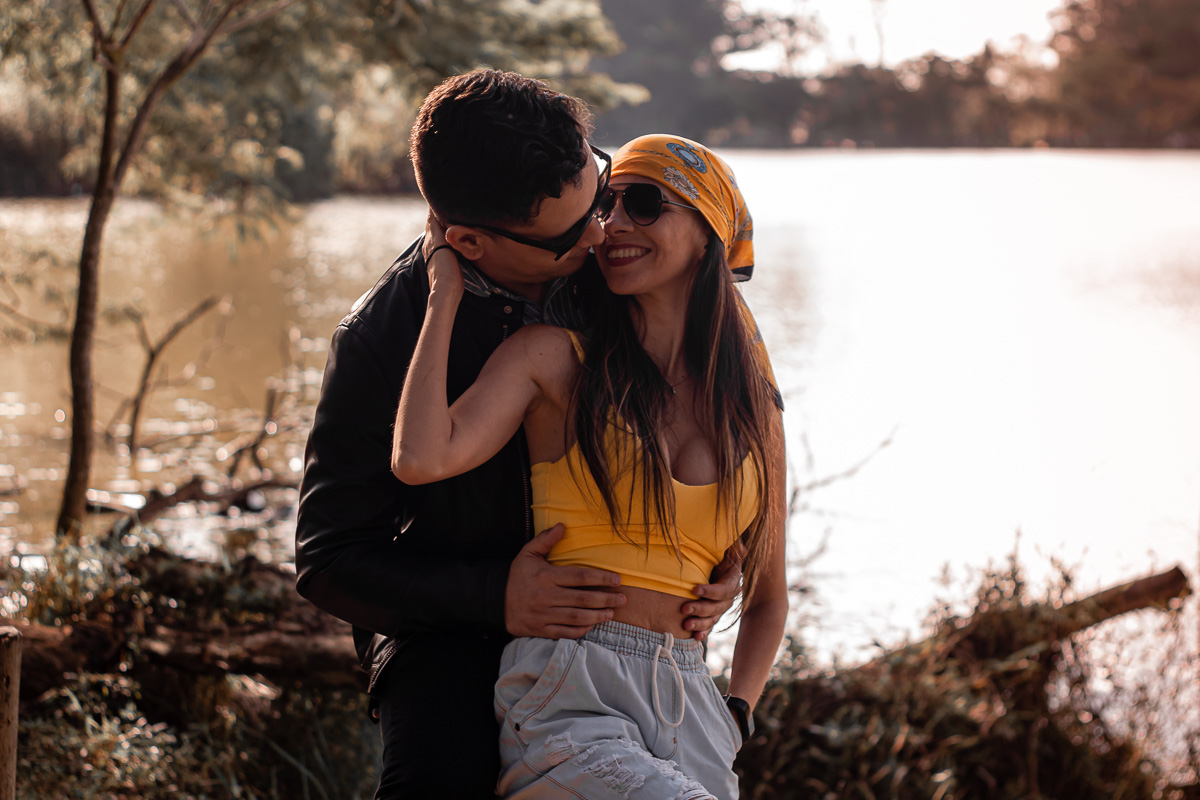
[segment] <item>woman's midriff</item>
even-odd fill
[[[636,587],[622,586],[615,588],[607,588],[603,590],[624,594],[626,598],[626,604],[614,609],[614,620],[659,632],[669,632],[678,638],[691,638],[692,632],[684,630],[682,623],[686,617],[680,610],[688,598]]]

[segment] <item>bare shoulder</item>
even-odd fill
[[[503,345],[513,357],[522,359],[527,365],[529,374],[541,384],[546,395],[556,395],[568,390],[579,366],[579,362],[570,332],[561,327],[543,324],[533,324],[524,326],[514,333]]]
[[[567,356],[575,360],[575,345],[571,343],[571,333],[556,325],[524,325],[505,342],[505,347],[509,347],[532,359],[540,360],[545,359],[557,360]]]

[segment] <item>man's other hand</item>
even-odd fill
[[[716,566],[711,577],[711,583],[697,586],[693,590],[701,599],[686,601],[680,609],[685,616],[683,624],[685,630],[692,631],[693,638],[702,641],[706,639],[709,633],[719,620],[732,606],[738,594],[742,576],[741,563],[745,553],[744,545],[739,540],[727,550],[721,562]]]
[[[595,625],[613,618],[612,608],[625,604],[624,594],[580,587],[619,587],[621,578],[614,573],[593,568],[556,566],[549,564],[546,559],[553,546],[561,539],[565,528],[559,524],[540,533],[522,548],[515,558],[510,569],[506,591],[505,619],[508,632],[515,636],[576,639],[587,633]]]

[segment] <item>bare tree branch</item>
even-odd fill
[[[297,489],[297,482],[274,478],[267,478],[244,486],[239,482],[231,482],[224,486],[214,486],[212,482],[197,476],[174,488],[170,494],[162,494],[156,491],[150,493],[144,506],[135,512],[116,521],[107,533],[109,540],[118,539],[135,525],[146,525],[158,518],[178,504],[200,502],[214,504],[216,513],[223,513],[236,504],[245,503],[247,496],[252,492],[276,488]]]
[[[196,27],[188,42],[164,69],[147,91],[127,131],[113,175],[113,186],[119,187],[134,157],[140,149],[140,145],[150,118],[159,100],[190,68],[200,57],[218,34],[226,21],[247,0],[232,0],[218,15],[216,20],[209,28]]]
[[[133,400],[133,396],[124,396],[121,400],[111,416],[108,424],[105,429],[106,440],[109,445],[113,444],[116,438],[115,431],[117,424],[126,414]],[[117,393],[116,390],[109,389],[108,387],[100,387],[98,384],[98,388],[104,388],[106,392]]]
[[[221,33],[226,35],[234,33],[248,26],[256,24],[279,13],[294,4],[297,0],[280,0],[275,5],[257,12],[250,13],[228,23],[222,28]]]
[[[892,443],[895,434],[894,430],[870,452],[853,465],[839,472],[813,480],[806,484],[794,488],[789,498],[788,509],[788,514],[794,513],[797,509],[797,505],[801,496],[817,489],[823,488],[839,481],[847,479],[855,475],[877,455]],[[811,464],[811,451],[809,464]]]
[[[28,316],[19,311],[16,307],[0,301],[0,311],[23,325],[37,335],[65,336],[69,334],[69,328],[64,326],[45,322]]]
[[[222,300],[221,306],[218,310],[220,315],[217,325],[213,333],[203,344],[198,355],[181,368],[178,377],[171,379],[162,379],[153,384],[153,389],[170,388],[176,388],[184,385],[194,379],[199,370],[205,366],[208,360],[223,342],[227,323],[231,313],[232,305],[231,300],[227,297]]]
[[[151,375],[155,365],[165,349],[181,332],[207,312],[216,306],[219,301],[217,297],[213,296],[204,300],[176,321],[158,341],[152,343],[146,330],[143,315],[135,317],[142,345],[146,353],[146,358],[138,388],[132,399],[131,404],[128,443],[131,454],[137,451],[138,426],[144,401],[153,389],[151,382]]]
[[[196,27],[198,23],[196,18],[192,16],[184,1],[185,0],[171,0],[172,4],[180,14],[187,24],[192,27]]]
[[[262,424],[256,437],[249,442],[241,446],[233,453],[231,464],[227,472],[230,478],[234,477],[243,455],[247,452],[251,453],[251,458],[261,476],[267,472],[257,453],[259,448],[268,436],[278,432],[279,427],[275,420],[275,413],[277,398],[277,393],[274,385],[269,385],[267,392]]]
[[[223,341],[227,322],[229,315],[227,310],[228,298],[222,300],[219,321],[214,332],[203,344],[198,355],[182,367],[175,378],[160,377],[145,384],[145,398],[162,389],[178,388],[185,385],[194,379]],[[120,403],[114,411],[105,429],[105,435],[110,443],[116,440],[116,426],[129,410],[136,397],[114,389],[105,389],[112,394],[121,397]],[[184,434],[167,436],[156,439],[143,446],[152,448],[163,442],[186,436],[215,432],[210,430],[201,430]],[[139,333],[144,350],[148,356],[155,347],[144,333],[145,329],[140,318],[132,317],[139,326]],[[142,380],[148,380],[148,376],[144,371]],[[141,393],[141,383],[137,393]]]
[[[109,50],[112,44],[110,32],[103,26],[93,0],[82,0],[92,25],[93,46],[92,51],[93,60],[111,74],[119,73],[119,68],[112,59]]]
[[[106,44],[110,42],[109,34],[101,20],[98,11],[95,6],[94,0],[82,0],[84,7],[93,26],[93,38],[95,43],[101,43]]]
[[[153,346],[150,340],[148,331],[145,324],[145,316],[141,311],[132,312],[130,317],[135,323],[139,338],[144,350],[149,351],[153,350]]]
[[[11,282],[3,272],[0,272],[0,287],[2,287],[9,298],[9,302],[7,305],[11,308],[18,308],[21,304],[22,299],[20,294],[13,286]]]
[[[122,49],[126,48],[137,33],[148,17],[157,0],[145,0],[141,8],[137,13],[129,29],[121,40],[120,46]]]
[[[112,29],[114,32],[119,28],[129,0],[118,0],[117,6],[112,18]]]

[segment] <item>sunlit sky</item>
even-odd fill
[[[953,58],[963,58],[979,52],[988,40],[1001,50],[1009,49],[1014,37],[1023,35],[1035,42],[1046,42],[1052,31],[1048,13],[1064,4],[1061,0],[882,0],[878,5],[881,11],[884,63],[890,65],[934,51]],[[815,12],[825,30],[825,41],[803,64],[805,71],[822,68],[830,63],[854,61],[876,64],[880,56],[880,39],[876,27],[872,0],[745,0],[746,7],[769,7],[783,11],[792,10]],[[740,66],[769,66],[755,58],[755,63],[736,64]]]

